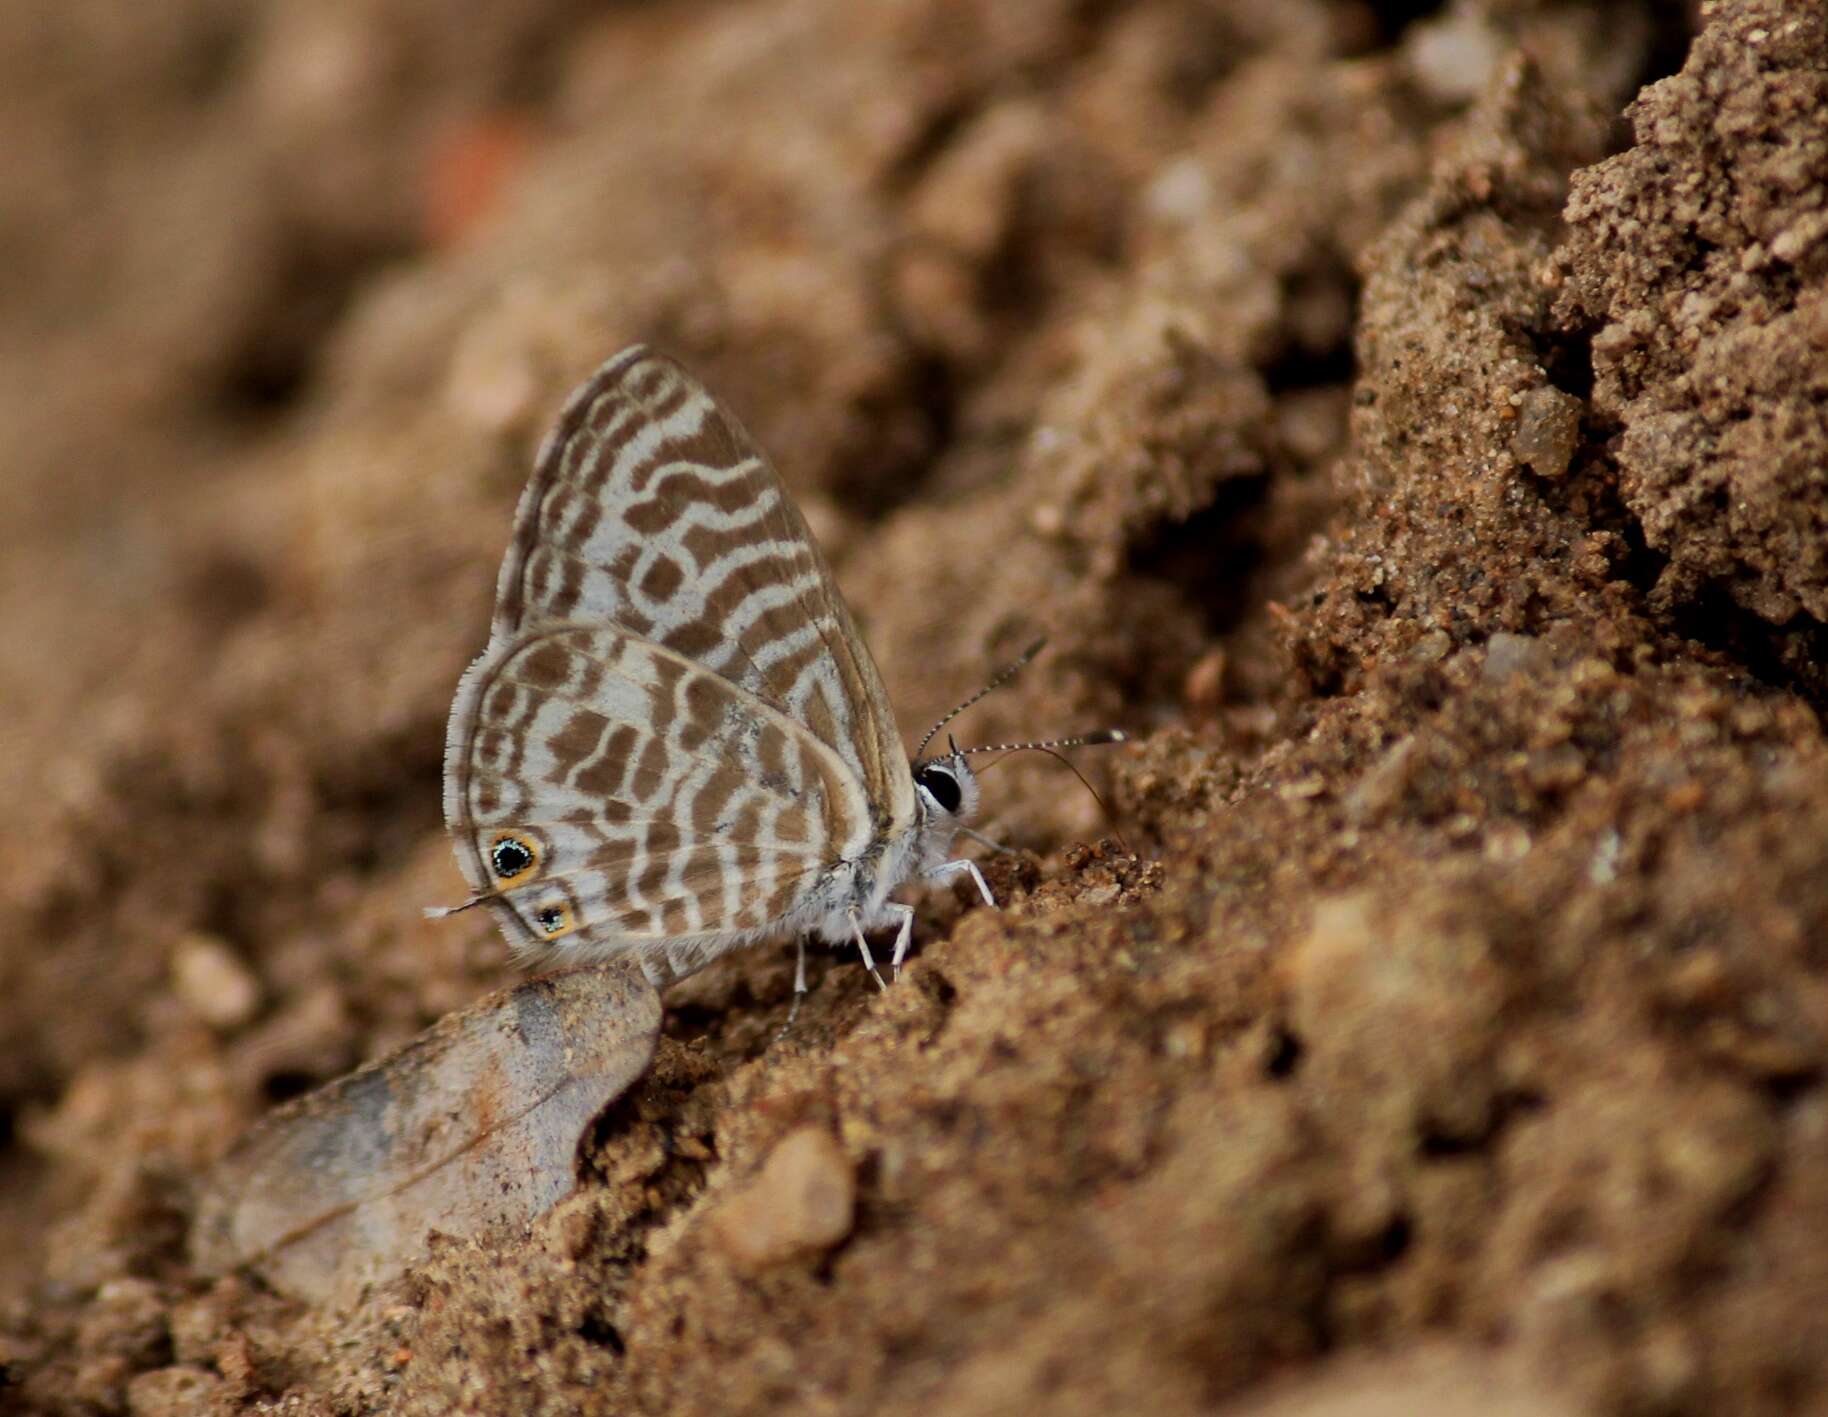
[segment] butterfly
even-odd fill
[[[808,525],[766,456],[730,413],[674,360],[637,345],[613,357],[573,393],[539,451],[502,567],[488,646],[462,678],[449,719],[443,809],[473,904],[489,907],[516,954],[575,962],[632,955],[658,989],[745,943],[792,935],[799,947],[793,1009],[805,991],[805,937],[855,946],[880,985],[867,934],[893,926],[892,966],[898,971],[909,947],[915,910],[890,896],[910,880],[967,877],[988,905],[996,902],[976,863],[950,854],[980,799],[966,749],[922,757],[938,728],[908,758],[881,677]]]

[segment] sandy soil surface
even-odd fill
[[[1811,5],[1468,0],[1442,7],[1252,0],[506,1],[465,12],[424,0],[14,0],[0,20],[0,491],[0,796],[10,803],[0,931],[0,1411],[31,1413],[1649,1413],[1828,1413],[1828,276],[1828,21]],[[1138,742],[1081,758],[1111,817],[1056,763],[1020,757],[986,775],[986,830],[1025,849],[986,865],[1003,910],[946,889],[922,905],[914,965],[881,994],[848,955],[818,953],[809,1004],[784,1042],[792,950],[749,950],[675,989],[653,1068],[590,1132],[579,1193],[501,1244],[451,1243],[344,1315],[189,1268],[184,1238],[206,1168],[250,1121],[516,977],[487,920],[419,916],[463,891],[438,819],[443,725],[458,674],[483,643],[495,569],[534,444],[573,381],[635,338],[666,347],[720,392],[771,450],[826,545],[912,734],[1038,633],[1046,654],[966,722],[978,742],[1121,723]],[[806,1226],[812,1193],[850,1198],[840,1226]]]

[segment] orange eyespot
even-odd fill
[[[568,933],[575,928],[570,906],[561,902],[540,907],[534,914],[534,925],[548,941]]]
[[[527,878],[539,869],[541,853],[538,844],[528,837],[515,832],[500,832],[492,839],[488,852],[489,862],[499,885],[507,887]]]

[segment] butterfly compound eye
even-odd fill
[[[949,813],[957,812],[962,799],[961,789],[955,776],[945,768],[929,765],[918,770],[915,775],[916,783],[926,790],[943,810]]]

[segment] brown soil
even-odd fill
[[[0,23],[0,236],[9,292],[0,313],[1,793],[14,805],[0,910],[0,1410],[36,1413],[715,1412],[947,1413],[1828,1412],[1828,163],[1828,23],[1812,5],[1469,0],[1444,9],[1295,0],[791,0],[474,6],[298,0],[16,0]],[[988,830],[1033,850],[990,866],[1003,911],[942,891],[923,906],[916,963],[887,994],[834,953],[786,1042],[791,950],[750,950],[675,989],[654,1069],[592,1132],[583,1189],[514,1244],[439,1244],[425,1265],[344,1317],[186,1268],[184,1238],[202,1172],[250,1120],[513,977],[487,921],[419,917],[462,892],[437,816],[443,722],[459,671],[481,645],[495,568],[534,442],[572,381],[637,337],[677,354],[740,411],[803,499],[915,731],[1040,631],[1048,652],[968,721],[978,741],[1120,722],[1141,742],[1081,760],[1113,801],[1115,826],[1057,765],[1031,755],[987,775]]]

